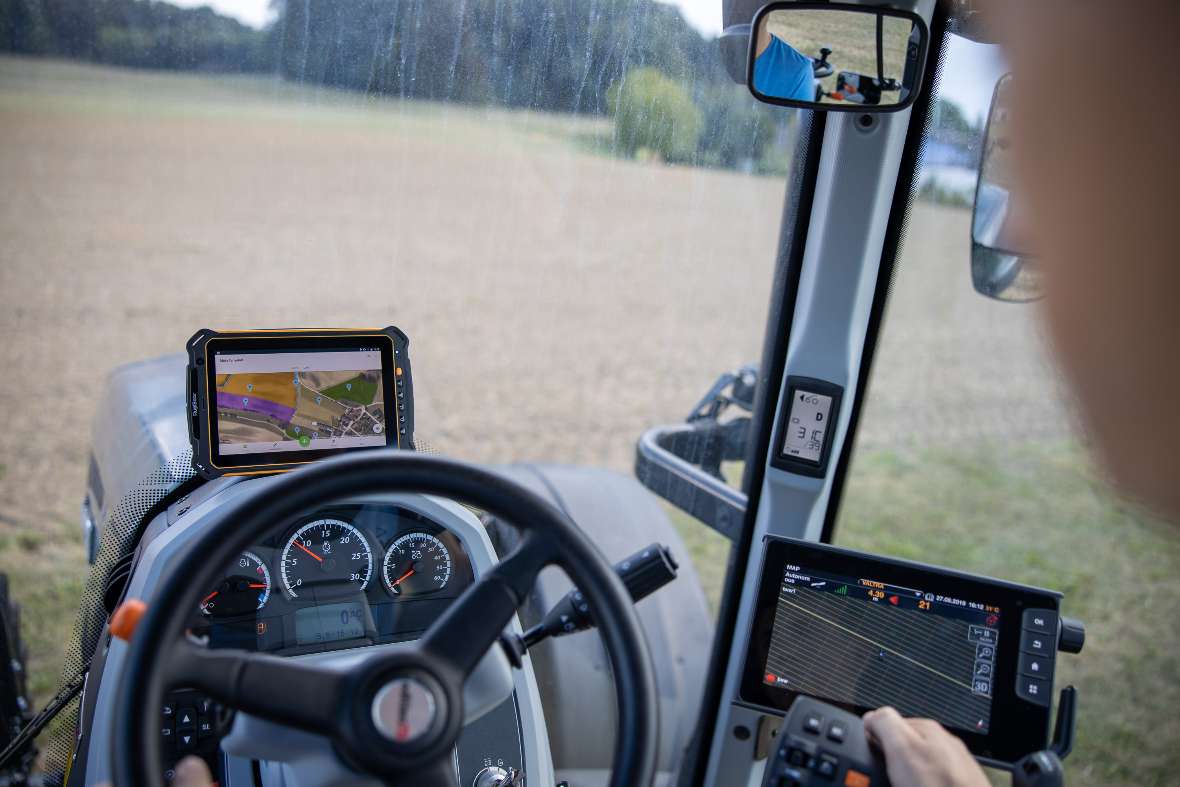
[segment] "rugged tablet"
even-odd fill
[[[194,468],[205,477],[282,471],[343,452],[384,447],[412,448],[413,434],[413,395],[407,336],[395,327],[382,329],[245,331],[221,333],[203,329],[188,341],[188,409]]]
[[[822,699],[857,713],[885,705],[895,706],[903,715],[934,718],[960,737],[976,756],[999,763],[1011,763],[1032,752],[1044,749],[1048,739],[1054,666],[1058,640],[1060,595],[1054,592],[801,541],[770,539],[739,694],[744,702],[785,712],[800,695]]]

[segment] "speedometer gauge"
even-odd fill
[[[387,589],[395,596],[414,596],[440,591],[448,584],[452,571],[452,558],[448,549],[436,536],[423,532],[412,532],[399,537],[390,546],[383,563],[383,577]]]
[[[373,567],[372,553],[367,539],[352,525],[337,519],[321,519],[303,525],[287,541],[281,555],[281,576],[285,590],[294,599],[304,593],[340,595],[363,590],[368,587]]]
[[[242,553],[215,589],[201,600],[200,609],[206,615],[212,617],[227,617],[244,614],[262,609],[269,599],[271,588],[271,575],[264,562],[255,553],[247,551]]]

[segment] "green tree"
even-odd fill
[[[620,151],[632,155],[643,149],[658,153],[665,161],[678,162],[694,160],[703,124],[702,114],[695,104],[686,88],[654,68],[646,67],[632,70],[608,89],[607,102],[615,121],[615,144]]]
[[[755,101],[744,87],[733,84],[720,83],[700,91],[699,101],[703,111],[703,127],[699,142],[699,163],[710,166],[759,169],[764,151],[773,142],[777,129],[776,110]]]

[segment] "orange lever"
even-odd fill
[[[145,614],[148,608],[145,602],[137,599],[127,599],[115,611],[110,622],[110,630],[113,636],[129,642],[142,618]]]

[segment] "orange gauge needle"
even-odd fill
[[[250,589],[263,589],[267,586],[265,584],[257,583],[249,583],[247,587]]]
[[[214,591],[204,598],[201,602],[201,606],[207,605],[209,601],[219,594],[219,591]]]
[[[293,543],[317,561],[322,562],[323,558],[316,554],[305,546],[299,541],[295,540]]]
[[[415,572],[415,568],[411,568],[397,579],[391,583],[391,587],[396,587],[403,581],[412,576]]]

